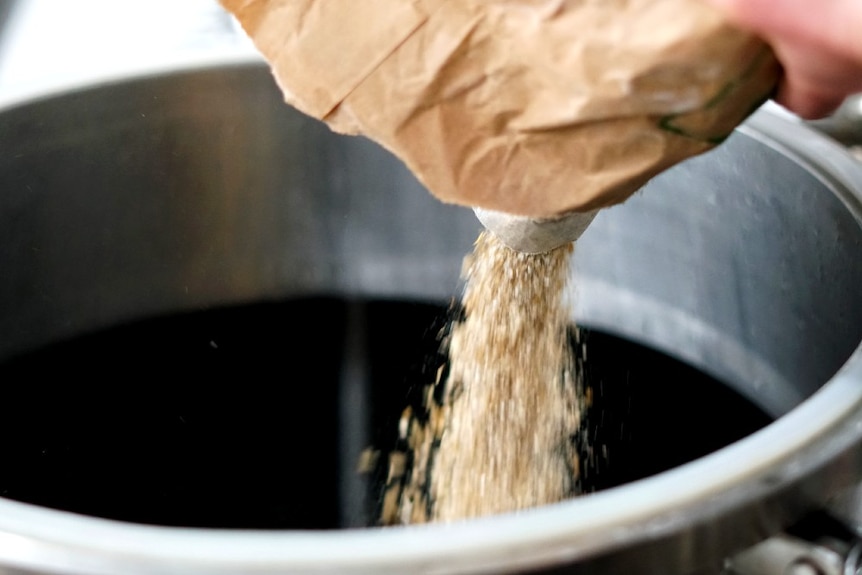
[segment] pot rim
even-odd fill
[[[164,527],[121,522],[58,511],[0,498],[0,562],[25,568],[72,573],[151,573],[162,570],[217,573],[326,572],[338,573],[469,572],[481,570],[502,571],[591,558],[634,543],[664,538],[684,528],[737,510],[757,515],[762,496],[814,480],[817,472],[843,458],[862,441],[862,349],[861,345],[833,378],[793,410],[757,432],[714,453],[651,477],[542,508],[449,524],[325,531],[271,531]],[[738,129],[803,162],[837,194],[857,219],[862,223],[862,166],[834,142],[817,133],[775,105],[767,104]],[[138,80],[154,76],[253,64],[266,66],[254,53],[234,49],[116,73],[97,75],[62,85],[31,86],[0,95],[0,112],[15,106],[112,83]],[[846,480],[856,482],[862,473],[855,465]],[[823,491],[821,503],[832,494]]]

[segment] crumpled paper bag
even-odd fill
[[[553,217],[569,211],[585,211],[622,202],[654,175],[691,156],[705,152],[721,142],[772,93],[780,70],[771,49],[755,37],[732,27],[704,0],[219,0],[235,16],[269,64],[288,104],[327,123],[335,132],[365,135],[399,157],[430,192],[445,202],[533,217]]]

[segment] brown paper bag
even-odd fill
[[[341,133],[366,135],[400,158],[433,195],[446,202],[535,217],[547,217],[620,203],[663,169],[716,146],[772,93],[780,69],[770,49],[755,37],[731,27],[703,0],[221,0],[223,6],[237,18],[271,67],[287,102]]]

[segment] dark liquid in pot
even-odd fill
[[[442,306],[400,301],[353,301],[313,298],[202,312],[140,322],[59,344],[0,365],[0,391],[5,414],[0,419],[0,496],[54,508],[113,519],[162,525],[276,529],[324,529],[373,524],[380,487],[371,476],[356,473],[358,450],[369,445],[384,451],[393,445],[401,411],[433,377],[439,364],[437,333],[445,325],[446,311]],[[723,384],[663,354],[604,333],[587,331],[587,385],[593,388],[594,406],[587,412],[584,489],[592,491],[638,479],[687,462],[744,437],[771,421],[767,415]]]

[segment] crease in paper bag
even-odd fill
[[[548,2],[539,0],[373,0],[361,3],[348,0],[221,0],[233,11],[269,62],[287,100],[301,110],[327,122],[335,131],[364,134],[400,158],[426,187],[442,201],[537,217],[592,209],[622,202],[654,175],[683,160],[713,148],[771,94],[779,69],[770,49],[754,37],[728,26],[703,0],[593,0]],[[321,71],[321,60],[337,60],[340,52],[351,55]],[[314,48],[324,42],[328,50]]]

